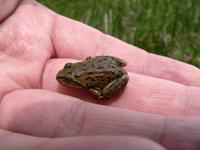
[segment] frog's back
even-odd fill
[[[90,58],[90,59],[76,65],[76,70],[74,71],[75,73],[74,75],[76,80],[82,85],[89,88],[90,87],[96,87],[101,88],[105,87],[105,85],[109,84],[111,81],[121,76],[125,72],[123,68],[116,65],[116,62],[109,58],[105,57],[101,56],[103,57]]]
[[[87,58],[86,61],[78,63],[77,62],[74,66],[74,73],[75,71],[77,75],[80,76],[86,73],[86,74],[90,72],[102,72],[107,70],[108,72],[110,71],[112,72],[116,70],[114,69],[118,69],[122,67],[118,67],[116,62],[111,58],[113,57],[107,56],[99,56],[97,57],[91,58]]]
[[[105,64],[109,65],[109,64],[113,65],[117,65],[118,67],[122,67],[126,66],[127,62],[122,59],[116,57],[110,56],[97,56],[95,57],[90,57],[86,58],[87,63],[88,62],[93,62],[93,63],[97,62],[95,63]]]

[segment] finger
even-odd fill
[[[89,56],[102,55],[106,55],[119,56],[128,62],[128,66],[127,67],[130,72],[133,72],[152,76],[165,79],[174,81],[188,85],[193,85],[200,86],[200,70],[192,66],[175,60],[160,56],[148,53],[136,47],[132,46],[113,37],[104,34],[94,29],[79,22],[59,16],[57,16],[52,36],[53,41],[56,52],[58,57],[70,58],[82,60]]]
[[[157,143],[153,142],[153,141],[142,138],[135,137],[121,136],[91,136],[87,137],[70,138],[66,144],[66,138],[65,138],[61,140],[56,140],[55,142],[56,144],[47,145],[50,149],[53,145],[53,149],[55,146],[55,149],[58,148],[58,143],[59,145],[59,149],[66,149],[66,147],[70,149],[68,150],[84,150],[82,149],[89,150],[94,150],[92,149],[99,150],[106,150],[104,149],[113,150],[123,150],[121,149],[128,150],[162,150],[166,149],[164,148]],[[70,144],[68,144],[69,143],[70,141]]]
[[[151,77],[132,73],[129,73],[129,81],[124,91],[119,95],[108,101],[99,101],[94,99],[94,97],[89,94],[86,90],[82,89],[77,89],[61,86],[56,80],[56,74],[58,70],[62,68],[66,62],[72,62],[76,60],[64,59],[55,59],[48,62],[46,66],[43,73],[43,79],[42,88],[45,89],[58,92],[75,97],[88,101],[89,100],[96,103],[105,104],[117,107],[146,112],[165,115],[200,115],[199,109],[200,107],[199,96],[200,98],[200,88],[190,87],[185,86],[178,83]]]
[[[128,149],[143,150],[147,149],[150,150],[164,150],[164,148],[152,141],[145,139],[136,137],[116,136],[100,136],[84,137],[62,138],[56,139],[55,137],[54,139],[48,138],[42,138],[24,135],[11,132],[3,130],[0,130],[0,136],[1,140],[0,141],[1,147],[5,150],[14,150],[18,149],[23,150],[36,150],[34,149],[41,150],[66,150],[64,149],[73,150],[91,150],[89,149],[102,150],[108,149],[111,150],[121,149],[130,150]]]
[[[97,135],[132,135],[147,138],[160,143],[170,149],[181,149],[188,148],[192,146],[198,146],[200,138],[200,117],[166,117],[159,115],[154,115],[114,108],[106,106],[102,106],[81,101],[77,99],[48,91],[38,90],[22,90],[13,92],[6,96],[1,104],[0,111],[0,119],[1,117],[0,127],[9,130],[36,136],[55,137],[63,137]]]
[[[7,16],[12,11],[14,7],[18,6],[14,13],[6,20],[0,24],[0,77],[0,99],[7,93],[17,89],[37,88],[41,88],[40,80],[41,74],[46,62],[49,58],[54,56],[53,52],[53,48],[50,35],[51,35],[53,21],[54,19],[54,14],[46,8],[35,1],[31,0],[13,0],[9,1],[1,0],[0,5],[0,19],[1,17],[1,13],[4,9],[8,9]],[[18,5],[16,4],[20,1],[22,2]]]
[[[17,6],[20,2],[22,0],[8,1],[0,0],[1,5],[0,6],[0,22],[1,22],[7,17],[12,14],[17,7]]]

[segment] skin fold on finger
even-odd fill
[[[5,150],[14,150],[18,149],[23,150],[59,150],[92,150],[103,150],[107,149],[112,150],[122,150],[120,149],[129,150],[133,150],[131,149],[138,150],[164,150],[164,148],[158,144],[154,142],[147,139],[137,137],[121,136],[92,136],[64,138],[43,138],[24,135],[11,132],[0,129],[0,144],[4,149]]]
[[[108,35],[102,33],[95,29],[81,23],[61,16],[57,16],[56,19],[52,37],[57,57],[64,58],[70,58],[82,60],[89,56],[104,55],[120,56],[120,57],[128,62],[128,66],[127,67],[130,72],[133,72],[147,75],[165,79],[175,81],[187,85],[196,86],[200,86],[200,70],[197,68],[188,64],[183,63],[179,61],[164,57],[148,53],[143,50],[128,44]]]
[[[83,89],[77,89],[73,88],[65,87],[59,84],[56,79],[56,75],[58,70],[62,69],[65,63],[70,62],[74,62],[78,60],[64,59],[53,59],[48,62],[44,70],[43,75],[43,79],[42,88],[49,90],[54,91],[68,95],[79,98],[83,100],[106,105],[123,108],[145,112],[166,115],[200,115],[199,109],[200,107],[199,96],[200,98],[200,88],[190,87],[179,84],[178,83],[151,77],[132,73],[129,72],[129,81],[124,91],[119,95],[110,100],[100,101],[95,99],[87,90]]]
[[[0,106],[0,119],[1,117],[0,126],[1,128],[20,133],[28,134],[33,136],[54,137],[63,137],[101,135],[119,135],[138,136],[151,139],[152,140],[159,143],[167,148],[174,149],[182,149],[199,148],[200,132],[200,117],[167,117],[159,115],[155,115],[109,107],[107,106],[103,106],[81,101],[75,98],[44,90],[19,90],[11,93],[5,97]]]
[[[4,0],[0,0],[0,5],[1,3],[0,8],[0,22],[13,13],[15,9],[16,9],[18,5],[21,1],[22,0],[8,0],[10,1]]]

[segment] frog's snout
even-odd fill
[[[61,70],[57,73],[56,78],[58,80],[64,78],[64,74],[62,70]]]

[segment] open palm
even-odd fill
[[[174,60],[168,58],[150,54],[136,47],[127,44],[121,41],[78,22],[58,15],[38,3],[38,2],[25,0],[21,2],[17,9],[8,18],[1,22],[0,27],[0,102],[0,135],[7,135],[6,140],[0,141],[1,145],[15,149],[18,147],[22,149],[37,147],[44,149],[68,148],[69,149],[88,149],[95,145],[100,145],[97,149],[111,148],[115,146],[128,149],[135,148],[143,148],[162,149],[156,142],[171,149],[188,149],[195,145],[198,146],[198,142],[200,138],[199,121],[200,109],[200,104],[199,100],[200,96],[200,71],[196,68],[190,65]],[[55,77],[58,70],[62,68],[65,63],[83,60],[87,57],[96,55],[110,55],[119,57],[125,59],[128,63],[126,68],[129,73],[130,80],[124,92],[118,97],[106,102],[102,101],[98,102],[91,96],[83,91],[77,89],[65,88],[58,84]],[[188,146],[179,143],[188,141]],[[25,139],[28,144],[22,144]],[[104,103],[104,105],[94,104],[96,103]],[[143,138],[151,139],[151,141]],[[140,136],[140,138],[134,136]]]

